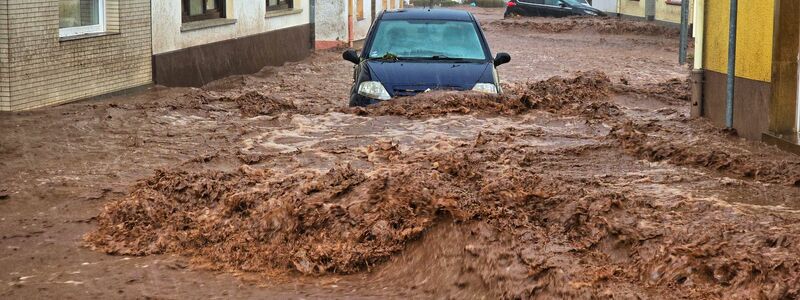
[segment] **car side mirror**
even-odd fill
[[[499,66],[503,64],[505,64],[511,61],[511,56],[507,53],[506,53],[500,52],[502,53],[497,53],[496,57],[494,60],[494,66]]]
[[[352,49],[348,49],[342,54],[343,59],[351,62],[355,64],[359,64],[360,63],[360,59],[356,51]]]

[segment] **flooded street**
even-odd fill
[[[464,8],[479,17],[493,52],[510,52],[513,61],[498,68],[505,95],[495,96],[475,93],[431,92],[363,108],[347,108],[353,65],[341,59],[341,51],[319,51],[304,61],[220,80],[199,89],[155,87],[143,93],[0,115],[0,207],[0,298],[335,298],[362,299],[411,298],[494,299],[610,298],[627,299],[798,299],[800,293],[800,159],[772,147],[742,139],[703,120],[689,119],[687,67],[677,65],[678,30],[618,19],[502,19],[502,9]]]

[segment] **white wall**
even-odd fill
[[[227,0],[226,18],[238,20],[235,24],[196,30],[181,33],[182,18],[181,1],[173,0],[151,0],[153,41],[153,53],[158,54],[210,43],[232,39],[305,24],[309,23],[309,0],[295,0],[295,9],[302,9],[302,13],[273,17],[266,17],[266,1],[260,0]],[[331,0],[318,0],[318,3]]]
[[[607,12],[616,13],[617,11],[617,0],[593,0],[592,2],[592,6],[600,10]]]
[[[315,36],[316,40],[325,41],[339,41],[346,42],[347,40],[348,29],[347,20],[347,9],[345,1],[321,0],[317,0],[315,7]]]
[[[317,41],[338,41],[347,42],[348,38],[348,10],[346,5],[349,3],[354,9],[354,16],[357,16],[357,0],[317,0],[315,21],[316,30],[315,32]],[[364,19],[360,20],[354,19],[354,40],[361,40],[365,38],[372,23],[371,12],[371,0],[363,0]],[[383,0],[376,0],[376,18],[386,8],[382,7]],[[394,8],[400,8],[403,0],[388,0],[387,4],[394,2]]]

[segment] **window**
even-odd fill
[[[93,33],[105,32],[105,0],[59,0],[59,13],[60,17],[59,28],[59,36],[62,37]]]
[[[266,10],[269,11],[293,9],[293,0],[267,0],[267,6]]]
[[[220,18],[225,18],[225,7],[224,0],[182,0],[182,21],[187,22],[211,19]]]

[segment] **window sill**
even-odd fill
[[[87,39],[99,37],[116,35],[121,34],[118,32],[97,32],[93,33],[90,33],[74,35],[59,37],[59,42],[65,42],[77,40]]]
[[[182,24],[180,28],[181,32],[186,32],[204,29],[229,25],[235,24],[238,21],[235,19],[225,19],[219,18],[221,19],[213,19],[197,21],[187,22]]]
[[[268,11],[266,14],[266,18],[270,18],[289,15],[299,14],[303,12],[303,9],[299,8],[297,9],[285,9],[272,11]]]

